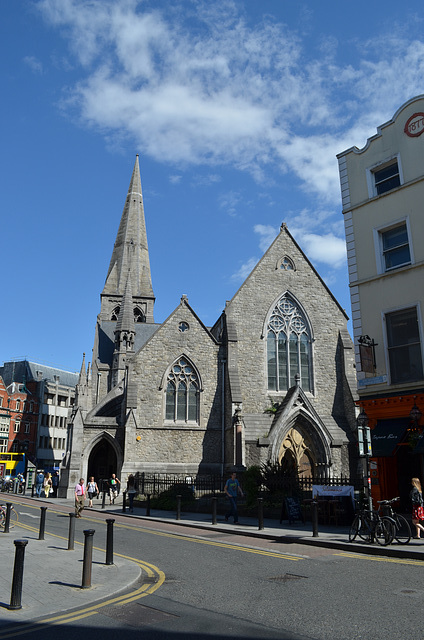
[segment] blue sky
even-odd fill
[[[0,335],[0,362],[21,357],[79,371],[83,351],[90,361],[96,316],[135,158],[139,154],[154,292],[156,296],[155,321],[164,321],[184,294],[205,325],[211,326],[277,233],[283,221],[350,316],[350,303],[336,154],[353,145],[360,146],[409,99],[424,92],[424,19],[417,3],[367,2],[268,0],[225,1],[169,0],[3,0],[0,4],[0,59],[2,83],[0,200],[2,214],[3,320]]]

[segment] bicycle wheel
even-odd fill
[[[386,546],[392,543],[395,535],[395,526],[393,522],[389,519],[383,518],[376,523],[374,534],[375,541],[382,546]]]
[[[4,526],[5,518],[5,513],[1,507],[0,510],[0,528],[1,530]]]
[[[406,544],[410,541],[411,535],[411,531],[410,526],[406,518],[401,515],[396,515],[394,518],[396,523],[395,540],[400,544]]]
[[[349,534],[349,542],[353,542],[356,538],[359,532],[360,526],[360,516],[356,515],[350,527]]]
[[[370,523],[367,517],[361,516],[360,519],[360,526],[358,532],[359,537],[365,542],[369,544],[372,540],[372,531]]]

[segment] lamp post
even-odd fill
[[[359,447],[359,455],[361,458],[365,458],[366,463],[366,467],[368,507],[371,512],[373,509],[371,491],[370,462],[370,457],[372,456],[371,435],[369,425],[369,419],[363,408],[357,418],[358,441]]]

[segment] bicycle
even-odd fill
[[[9,528],[13,528],[18,522],[18,513],[17,513],[12,504],[10,511],[10,513]],[[4,529],[5,524],[6,520],[7,506],[5,505],[0,505],[0,529]]]
[[[361,509],[355,516],[349,531],[349,542],[353,542],[358,536],[365,542],[370,543],[376,541],[378,545],[385,546],[390,545],[395,536],[396,525],[394,519],[387,516],[381,516],[377,511],[366,509]]]
[[[382,518],[388,517],[394,520],[395,526],[395,532],[394,539],[400,544],[408,544],[411,538],[411,529],[409,524],[405,517],[395,512],[392,507],[392,504],[400,500],[400,496],[389,500],[378,501],[379,506],[379,511],[382,510]]]

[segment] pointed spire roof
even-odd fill
[[[85,359],[85,353],[83,353],[82,365],[81,366],[78,383],[80,385],[86,384],[87,380],[86,374]]]
[[[126,283],[120,311],[116,325],[115,332],[126,331],[134,331],[134,319],[133,302],[131,282],[131,275],[130,271],[128,271]]]
[[[139,165],[139,158],[137,154],[127,196],[122,215],[102,295],[123,295],[129,270],[131,274],[132,293],[136,297],[153,297],[149,257]]]

